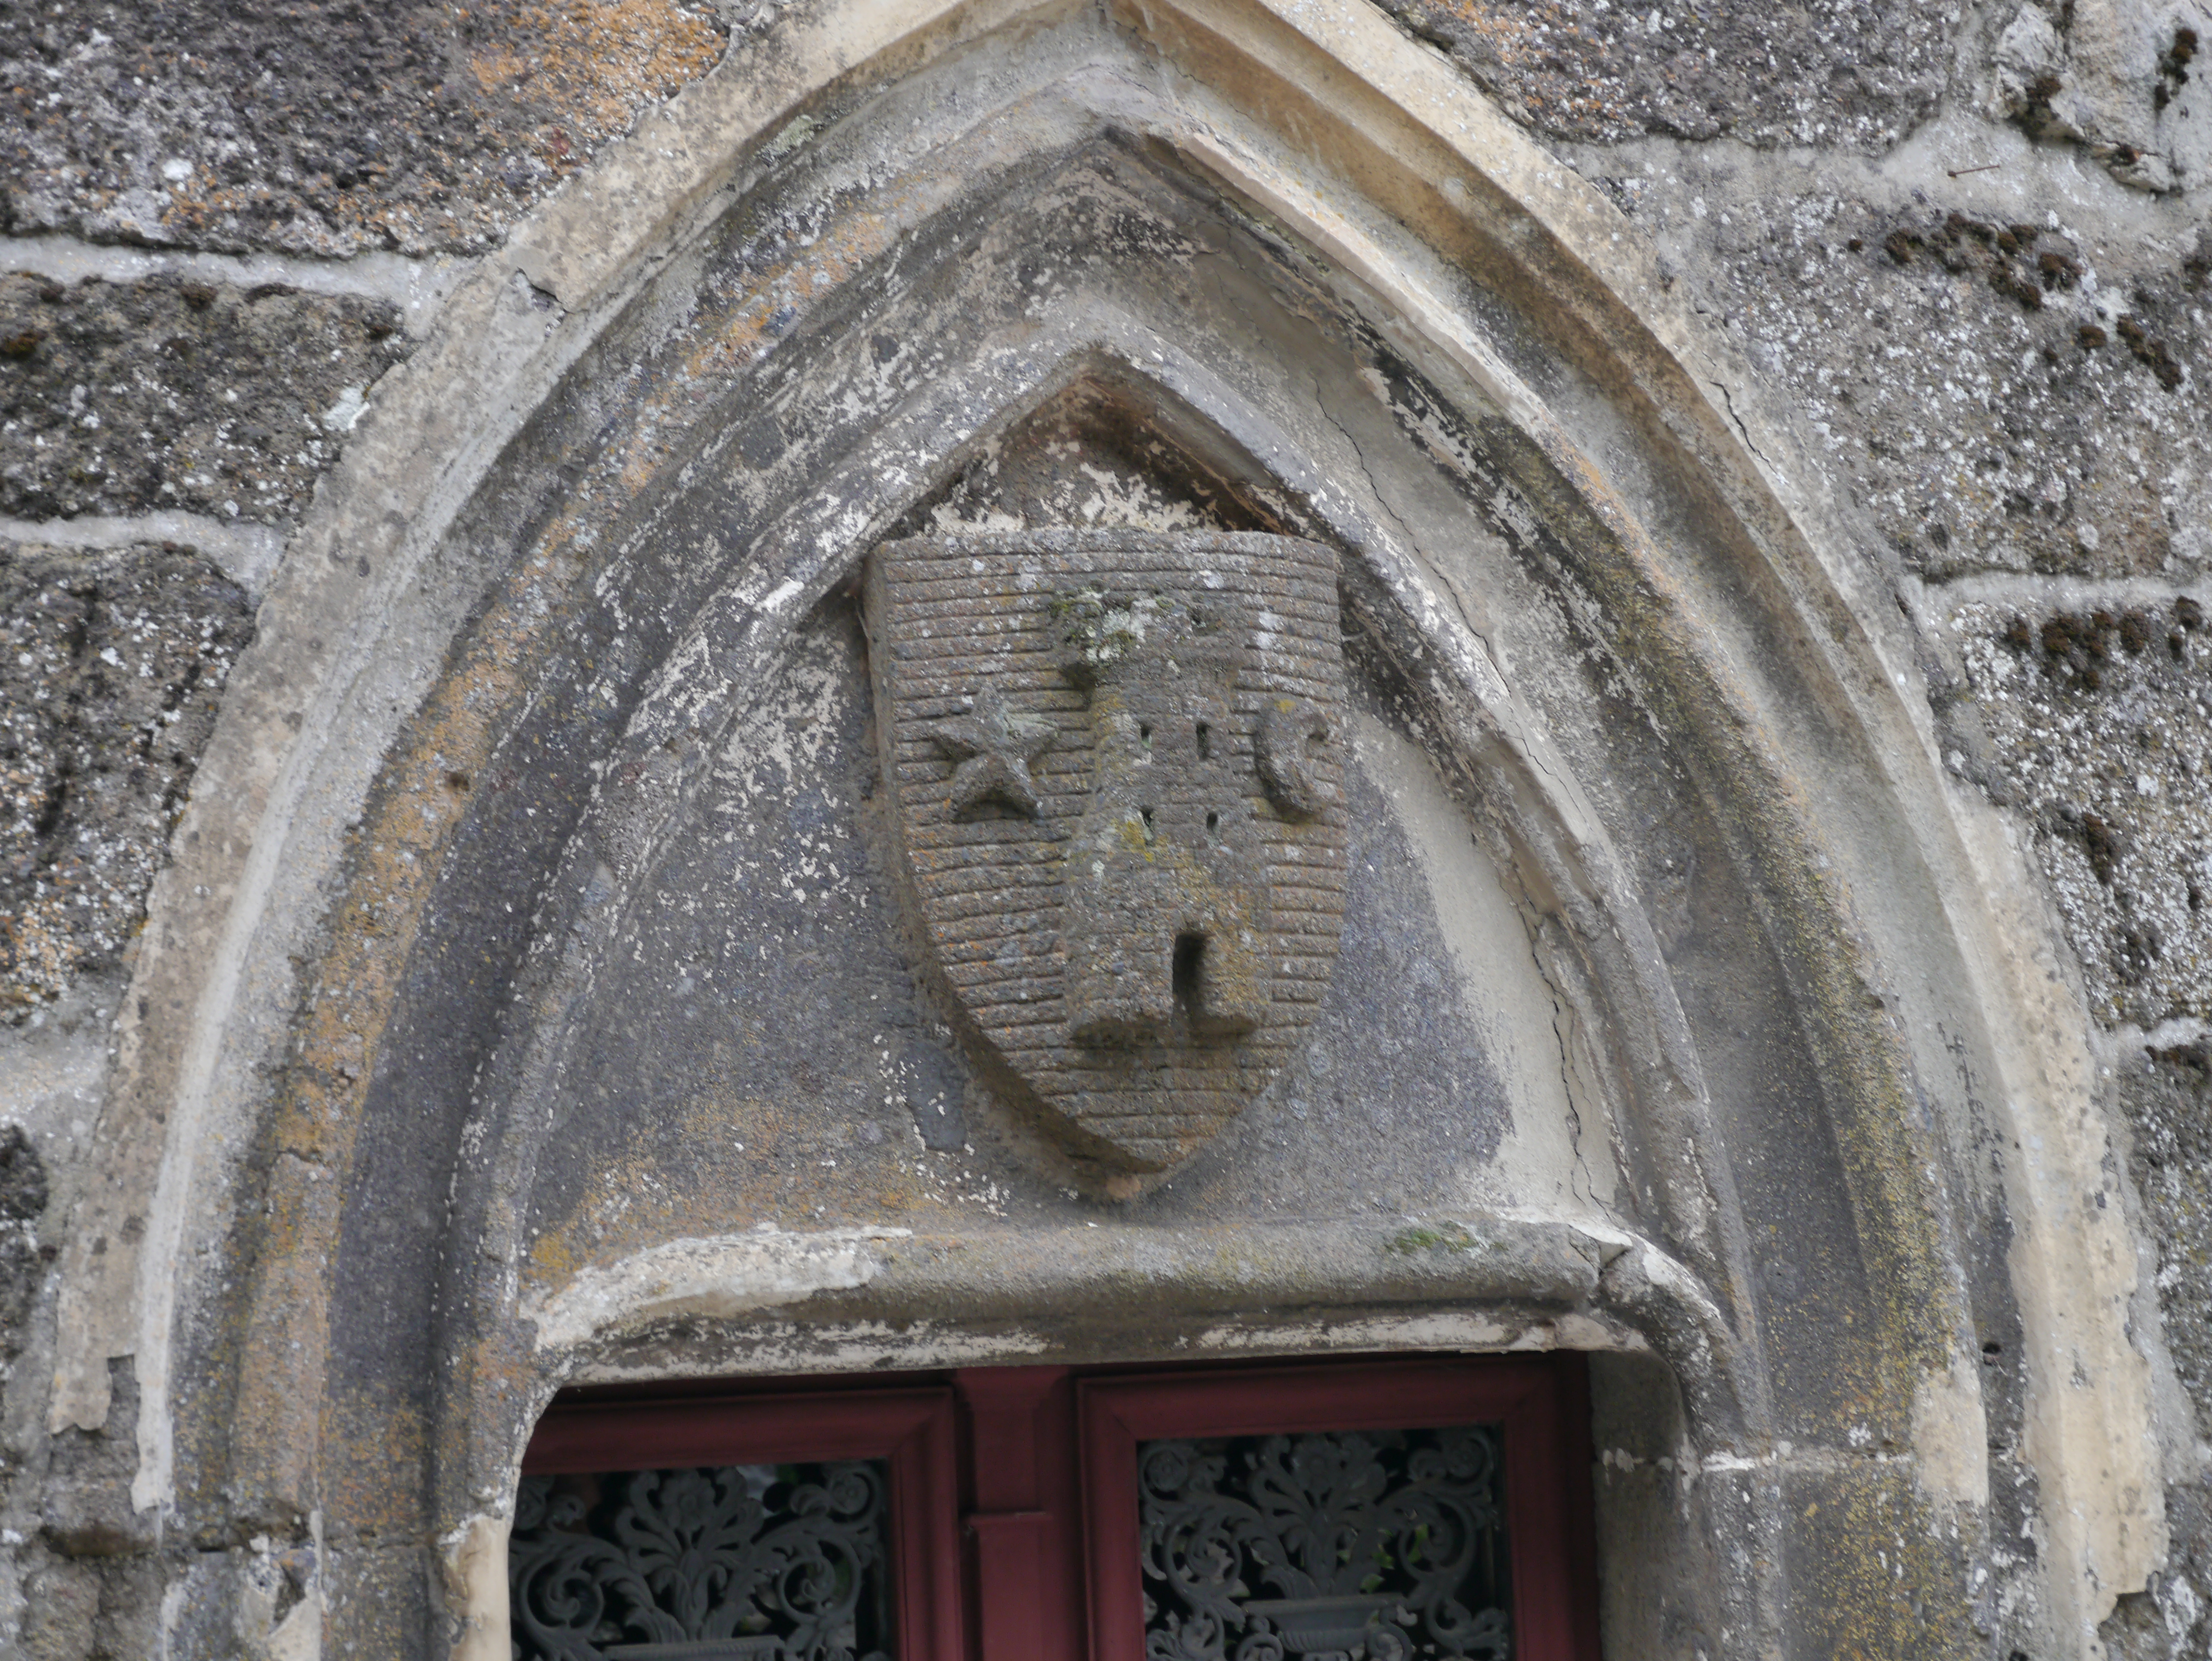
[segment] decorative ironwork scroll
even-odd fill
[[[524,1478],[508,1553],[514,1661],[890,1661],[884,1469],[872,1461]]]
[[[1492,1427],[1155,1441],[1139,1449],[1148,1661],[1283,1661],[1286,1656],[1323,1661],[1413,1661],[1416,1657],[1507,1661],[1511,1644],[1498,1441]]]

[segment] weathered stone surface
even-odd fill
[[[337,453],[376,379],[408,352],[398,307],[387,301],[215,286],[164,277],[128,286],[91,280],[70,289],[23,276],[0,277],[0,514],[30,519],[170,508],[247,520],[289,520]]]
[[[195,0],[149,9],[106,0],[72,0],[63,5],[12,5],[0,20],[0,168],[8,231],[68,230],[92,239],[336,256],[378,246],[412,252],[489,247],[512,219],[653,100],[701,74],[720,57],[726,29],[712,9],[663,0],[496,0],[460,9],[424,0],[377,5],[356,0]]]
[[[2212,106],[2206,103],[2198,53],[2212,33],[2212,10],[2191,3],[2166,7],[2130,4],[2125,0],[2063,0],[2063,3],[2020,5],[2003,24],[1991,57],[1991,106],[2039,139],[2077,142],[2124,185],[2156,192],[2200,182],[2206,161],[2212,159]]]
[[[1421,36],[1443,46],[1508,111],[1544,134],[1607,142],[1648,133],[1702,140],[1725,134],[1762,144],[1819,144],[1878,150],[1893,144],[1934,110],[1944,89],[1963,7],[1893,0],[1868,4],[1780,7],[1740,0],[1715,4],[1611,5],[1604,0],[1379,0],[1384,9]]]
[[[2202,605],[2186,595],[2160,607],[2122,605],[2054,614],[1984,603],[1961,607],[1953,620],[1989,754],[2029,827],[2102,1019],[2148,1027],[2171,1017],[2212,1018],[2212,643]]]
[[[20,1634],[26,1653],[33,1661],[84,1661],[92,1652],[95,1627],[100,1607],[100,1579],[90,1565],[65,1561],[50,1562],[29,1577],[27,1618]]]
[[[869,614],[887,777],[895,782],[902,864],[936,966],[993,1064],[1009,1069],[1080,1135],[1142,1171],[1171,1165],[1217,1131],[1276,1074],[1323,995],[1341,928],[1345,829],[1340,788],[1346,732],[1333,553],[1310,542],[1251,534],[1042,532],[896,541],[873,557]]]
[[[2155,1287],[2167,1350],[2197,1416],[2196,1438],[2212,1427],[2212,1051],[2202,1041],[2157,1049],[2133,1059],[2120,1069],[2118,1094],[2129,1128],[2128,1172],[2156,1244]],[[2118,1661],[2173,1661],[2204,1654],[2212,1636],[2212,1487],[2201,1479],[2169,1488],[2166,1517],[2172,1540],[2166,1567],[2145,1591],[2124,1597],[2102,1634]]]
[[[1921,652],[1948,766],[2023,816],[2103,1019],[2141,1022],[2206,1013],[2206,913],[2189,903],[2202,873],[2203,676],[2193,619],[2212,554],[2212,427],[2200,389],[2209,368],[2200,233],[2145,238],[2142,200],[2106,185],[2087,194],[2021,155],[2015,140],[1990,195],[1974,200],[1980,178],[1914,167],[1896,180],[1825,162],[1777,161],[1729,149],[1644,146],[1578,152],[1578,165],[1642,226],[1770,386],[1786,390],[1832,479],[1878,534],[1867,546],[1886,586],[1900,582],[1942,636]],[[2064,600],[2032,582],[2046,575],[2133,581],[2125,598]],[[1993,597],[2014,579],[2030,580],[2015,600]]]
[[[0,1400],[4,1400],[6,1385],[13,1382],[15,1365],[28,1343],[30,1319],[50,1254],[41,1254],[38,1227],[50,1199],[48,1173],[33,1144],[18,1125],[0,1126]],[[15,1461],[0,1451],[0,1479],[9,1474]]]
[[[213,721],[228,667],[252,636],[252,614],[244,593],[190,551],[146,546],[104,556],[70,555],[33,545],[0,546],[0,1009],[14,1019],[59,995],[78,975],[116,961],[130,942]]]
[[[1772,385],[1787,390],[1828,462],[1909,570],[1937,581],[1984,569],[2150,574],[2212,562],[2212,432],[2200,389],[2209,369],[2203,268],[2172,247],[2142,246],[2076,222],[2072,205],[2057,199],[2030,212],[1887,207],[1829,189],[1796,190],[1792,176],[1749,160],[1684,153],[1630,166],[1592,154],[1583,166],[1698,284],[1705,303]]]

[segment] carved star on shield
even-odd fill
[[[1030,764],[1054,746],[1058,728],[1050,721],[1014,713],[994,688],[976,697],[969,713],[933,722],[928,735],[942,753],[957,764],[951,779],[951,809],[955,818],[967,815],[988,801],[1000,802],[1026,817],[1038,816],[1039,802]]]

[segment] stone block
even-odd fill
[[[0,1016],[21,1016],[60,995],[78,976],[117,963],[133,935],[214,720],[226,672],[253,630],[248,597],[205,560],[182,550],[148,545],[91,557],[25,545],[0,545]]]
[[[373,6],[196,0],[149,10],[100,0],[71,0],[0,18],[0,166],[7,229],[233,251],[267,249],[328,257],[384,246],[411,252],[495,246],[512,217],[583,162],[599,141],[624,130],[641,108],[706,71],[720,56],[726,29],[714,9],[665,0],[551,5],[501,0],[457,12],[432,0]]]
[[[247,289],[163,276],[135,284],[90,280],[70,287],[28,276],[0,277],[0,514],[31,519],[172,508],[253,522],[291,520],[343,444],[369,386],[407,351],[398,307],[387,300],[306,294],[277,287]]]

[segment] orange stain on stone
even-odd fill
[[[1441,9],[1462,21],[1483,40],[1499,66],[1514,76],[1516,90],[1532,116],[1571,114],[1583,121],[1630,123],[1633,115],[1623,88],[1577,73],[1563,48],[1588,49],[1595,58],[1604,44],[1587,33],[1579,18],[1555,3],[1500,5],[1483,0],[1441,0]]]
[[[348,1457],[319,1461],[303,1439],[301,1390],[314,1388],[314,1367],[327,1342],[326,1266],[333,1260],[344,1186],[382,1029],[389,1019],[428,896],[469,797],[452,782],[458,776],[481,776],[483,764],[527,691],[524,672],[539,658],[534,637],[556,627],[568,569],[550,561],[526,561],[513,572],[462,661],[430,696],[357,831],[351,880],[332,926],[335,946],[321,965],[276,1120],[276,1150],[297,1162],[271,1177],[261,1274],[245,1340],[240,1380],[241,1467],[274,1474],[294,1503],[308,1504],[312,1489],[337,1508],[375,1501],[368,1488],[335,1501],[327,1484],[353,1467]],[[340,1447],[345,1429],[325,1403],[321,1443]],[[422,1433],[414,1425],[404,1434],[417,1445]]]
[[[501,28],[501,40],[467,59],[467,69],[492,109],[494,162],[507,146],[527,150],[544,172],[512,187],[519,196],[533,196],[583,166],[603,143],[624,132],[646,105],[666,98],[712,70],[725,47],[724,34],[702,16],[668,0],[543,0],[511,9],[488,3],[477,9]],[[428,239],[482,234],[489,205],[470,194],[487,171],[482,156],[442,156],[402,198],[389,194],[392,168],[381,161],[368,162],[356,180],[324,173],[309,181],[318,213],[295,219],[294,229],[328,255],[352,252],[356,237],[413,249]],[[264,180],[228,186],[202,172],[165,188],[159,218],[162,230],[182,240],[225,234],[226,226],[278,198]],[[121,198],[121,191],[86,192],[90,205],[106,209]],[[466,22],[468,11],[457,9],[455,23]],[[449,198],[462,211],[441,210]]]
[[[640,106],[710,69],[722,48],[722,36],[701,18],[665,0],[567,0],[567,3],[526,5],[514,18],[518,32],[536,36],[536,50],[525,53],[507,44],[470,58],[471,71],[486,94],[506,94],[544,106],[550,119],[538,134],[540,159],[556,166],[573,161],[576,138],[589,145],[624,129]]]

